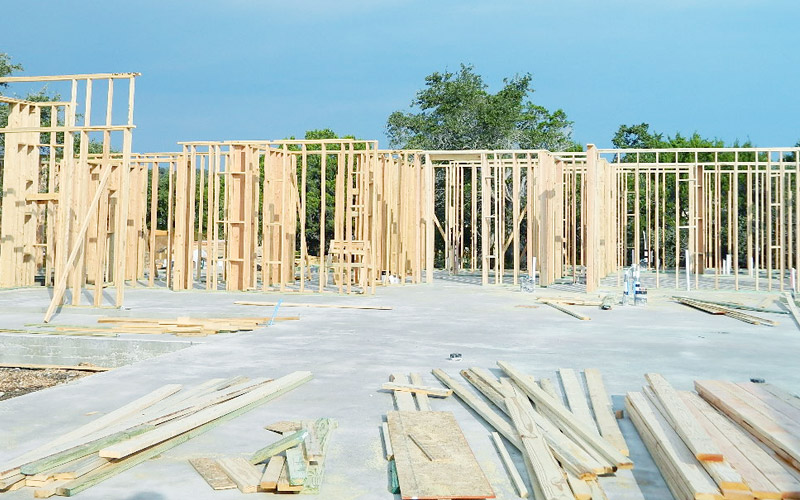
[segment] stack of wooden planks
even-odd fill
[[[309,381],[313,375],[306,371],[298,371],[277,379],[236,377],[229,379],[212,379],[189,389],[177,384],[166,385],[85,425],[0,466],[0,492],[33,486],[36,499],[56,495],[71,496],[176,446],[285,393]]]
[[[203,337],[224,332],[252,331],[258,328],[266,327],[270,321],[282,321],[299,320],[298,316],[271,317],[241,317],[201,318],[179,317],[175,319],[161,318],[107,317],[96,320],[103,327],[55,326],[54,330],[59,333],[68,335],[85,332],[104,332],[116,334],[172,334],[179,336]]]
[[[397,410],[388,412],[386,422],[382,423],[383,437],[391,480],[390,491],[401,495],[401,499],[473,499],[496,498],[494,493],[452,413],[431,410],[429,397],[447,398],[453,391],[423,385],[421,375],[412,372],[409,377],[399,374],[391,375],[389,384],[384,384],[383,389],[392,391]]]
[[[695,386],[699,394],[674,389],[662,375],[652,373],[645,376],[648,382],[642,392],[627,393],[626,404],[629,415],[674,496],[679,499],[713,500],[790,499],[800,499],[800,470],[793,468],[792,448],[797,452],[800,441],[800,400],[768,385],[747,383],[741,384],[718,381],[696,381]]]
[[[722,315],[748,323],[758,325],[775,326],[779,324],[778,322],[750,314],[741,311],[742,307],[733,307],[726,305],[722,305],[719,303],[692,298],[676,296],[672,298],[678,303],[715,315]],[[779,313],[781,311],[769,311]]]
[[[477,389],[484,399],[441,370],[433,370],[434,375],[468,406],[492,426],[499,436],[492,435],[503,463],[519,496],[526,497],[529,493],[500,437],[501,436],[522,454],[535,498],[547,500],[606,500],[605,490],[626,490],[626,498],[643,498],[632,475],[633,462],[628,458],[628,449],[617,422],[599,372],[591,369],[585,370],[588,400],[576,371],[569,369],[558,370],[568,402],[565,403],[554,383],[548,378],[537,380],[508,363],[500,361],[498,365],[504,374],[499,378],[487,369],[475,367],[461,371],[461,375]]]
[[[267,492],[315,494],[319,492],[324,473],[325,457],[332,432],[337,426],[337,422],[330,418],[321,418],[316,420],[284,421],[267,427],[268,430],[281,434],[281,438],[254,453],[250,457],[196,458],[190,460],[191,464],[214,490],[232,489],[237,488],[243,493]]]

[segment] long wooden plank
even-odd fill
[[[466,388],[448,375],[443,371],[439,369],[434,369],[431,373],[444,384],[453,390],[455,395],[471,408],[520,451],[522,448],[522,443],[513,427],[486,403],[477,397]]]
[[[416,411],[410,412],[391,411],[386,414],[400,485],[402,499],[472,499],[495,498],[494,492],[486,479],[451,412]],[[432,460],[409,438],[409,434],[422,437],[429,447],[441,450],[441,456],[447,458]]]
[[[762,406],[767,412],[768,416],[776,417],[779,416],[781,420],[787,420],[791,422],[800,422],[800,409],[786,401],[776,396],[771,392],[765,389],[762,384],[748,382],[746,383],[739,383],[735,384],[740,391],[736,393],[741,395],[741,391],[745,391],[758,399]]]
[[[779,398],[796,408],[800,409],[800,397],[797,396],[786,391],[779,387],[770,384],[762,384],[763,388],[768,391],[775,396]]]
[[[299,445],[308,437],[308,431],[303,429],[287,435],[275,442],[257,451],[251,456],[250,461],[253,465],[265,462],[274,456],[288,449]]]
[[[280,307],[298,307],[321,308],[351,309],[372,310],[392,310],[393,308],[389,306],[379,306],[357,305],[335,304],[305,303],[292,303],[282,302]],[[278,304],[276,302],[244,301],[235,301],[234,304],[252,306],[274,306]]]
[[[699,461],[702,466],[718,486],[724,497],[739,500],[752,500],[753,496],[752,492],[738,472],[731,467],[726,458],[721,461]],[[664,408],[662,403],[654,392],[650,386],[644,386],[643,391],[650,401],[660,414],[674,430],[675,426],[671,421],[668,413]],[[694,419],[693,415],[687,405],[687,416]],[[702,428],[706,432],[699,421],[695,420],[698,426]],[[715,440],[714,445],[719,446]],[[708,434],[710,440],[712,435]]]
[[[555,309],[565,313],[580,320],[585,321],[592,320],[589,316],[584,315],[553,302],[542,300],[541,302]]]
[[[718,412],[707,402],[696,394],[686,392],[687,398],[703,415],[713,425],[781,492],[783,498],[789,498],[796,499],[800,498],[800,477],[791,473],[783,463],[779,462],[778,458],[764,450],[746,431]]]
[[[706,432],[691,415],[688,409],[675,390],[662,375],[648,372],[645,376],[666,412],[666,416],[686,444],[700,461],[708,461],[721,462],[724,458],[722,453]]]
[[[776,486],[772,484],[748,458],[707,418],[693,402],[691,393],[683,391],[678,393],[692,415],[706,431],[712,439],[723,452],[727,461],[743,479],[751,490],[755,498],[766,499],[778,499],[782,497],[781,493]],[[725,495],[725,486],[717,482]]]
[[[215,490],[235,489],[237,486],[217,463],[215,460],[208,458],[194,458],[189,460],[189,462],[205,481]]]
[[[567,369],[561,368],[558,371],[570,411],[589,428],[596,428],[595,422],[590,410],[582,387],[575,371],[571,369]]]
[[[629,456],[629,450],[621,431],[614,413],[610,398],[607,393],[603,382],[601,373],[595,369],[585,369],[584,373],[590,400],[598,428],[602,437],[603,437],[613,445],[625,456]]]
[[[261,477],[259,484],[259,489],[263,491],[272,491],[277,489],[277,485],[281,472],[285,465],[285,457],[281,455],[276,455],[269,459],[269,461]]]
[[[393,391],[393,395],[398,411],[413,411],[418,410],[412,394],[406,391]],[[390,377],[390,381],[398,383],[402,385],[408,385],[408,376],[401,374],[392,374]]]
[[[536,424],[529,415],[533,411],[527,399],[523,400],[516,398],[506,398],[505,403],[514,426],[523,444],[523,454],[530,479],[536,493],[536,498],[542,498],[546,500],[572,500],[572,495],[565,477],[542,436],[539,432]]]
[[[675,431],[660,414],[644,394],[630,392],[626,398],[626,405],[628,413],[648,449],[655,460],[668,484],[675,480],[680,481],[680,489],[690,493],[690,496],[698,500],[721,500],[723,497],[716,485],[693,454]],[[677,486],[671,484],[671,489]]]
[[[204,409],[189,416],[161,425],[155,430],[144,434],[125,442],[102,449],[99,453],[101,457],[119,459],[183,433],[255,402],[260,401],[265,398],[276,397],[310,380],[311,372],[297,371],[268,383],[233,399]]]
[[[562,434],[557,427],[553,424],[542,414],[535,410],[531,414],[556,458],[567,471],[581,479],[592,479],[598,474],[612,473],[615,469],[604,462],[597,461],[583,449],[569,436]],[[474,377],[470,370],[461,372],[469,381],[501,410],[508,414],[505,404],[505,397],[527,397],[510,382],[494,384],[502,392],[498,392],[490,387],[483,377]],[[509,387],[504,387],[507,383]]]
[[[541,405],[557,417],[556,425],[560,427],[568,427],[587,442],[600,454],[618,468],[625,469],[634,468],[631,460],[623,455],[613,446],[598,434],[596,430],[585,426],[560,404],[544,391],[528,377],[509,363],[498,361],[497,364],[537,405]]]
[[[520,498],[528,498],[529,494],[527,488],[508,451],[500,436],[497,432],[492,432],[492,438],[502,462],[506,470],[517,493]]]
[[[414,391],[414,396],[420,411],[430,411],[432,410],[427,392]],[[422,386],[423,382],[420,373],[409,373],[409,379],[412,384],[418,387]],[[447,394],[446,397],[452,394],[452,390],[447,390]],[[434,388],[438,391],[442,389]]]
[[[394,382],[390,382],[382,384],[382,389],[387,390],[408,392],[440,398],[445,398],[451,395],[453,391],[450,389],[444,389],[419,385]]]
[[[217,464],[220,468],[230,479],[242,493],[257,493],[261,475],[258,469],[244,458],[240,457],[223,457],[216,460]]]
[[[102,430],[152,406],[180,391],[183,386],[179,384],[168,384],[102,416],[35,449],[9,461],[0,468],[0,477],[4,476],[11,470],[17,469],[26,464],[65,450],[83,443],[77,441],[85,437]]]
[[[800,438],[763,414],[732,394],[728,392],[724,386],[716,381],[706,380],[701,381],[697,380],[695,384],[696,391],[708,402],[749,431],[753,435],[772,449],[796,468],[800,469]]]
[[[307,464],[303,455],[303,451],[298,447],[294,447],[286,450],[286,464],[288,481],[291,486],[303,485],[305,482],[307,474]]]
[[[58,494],[64,496],[72,496],[119,473],[129,469],[178,445],[242,414],[281,395],[292,388],[287,388],[268,395],[247,405],[178,435],[129,456],[124,459],[111,462],[92,471],[80,478],[70,482],[58,489]],[[294,372],[298,373],[310,373],[308,372]]]

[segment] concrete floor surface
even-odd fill
[[[743,381],[756,376],[796,393],[800,388],[800,371],[796,370],[800,341],[800,332],[789,316],[769,316],[782,323],[775,328],[749,325],[726,317],[712,316],[666,300],[666,295],[652,293],[647,308],[615,307],[611,312],[587,307],[575,308],[591,316],[591,321],[580,321],[549,307],[515,308],[519,304],[535,304],[535,295],[522,293],[511,287],[483,287],[438,279],[433,285],[381,287],[374,296],[352,296],[283,294],[283,301],[382,305],[393,306],[391,311],[297,308],[283,308],[279,315],[299,315],[301,320],[280,323],[248,333],[222,334],[195,340],[190,347],[0,403],[0,463],[94,419],[86,413],[110,411],[167,383],[198,384],[212,377],[278,377],[296,370],[311,370],[314,380],[281,397],[79,494],[84,499],[240,499],[238,490],[213,492],[186,460],[195,456],[245,455],[277,439],[262,427],[275,421],[332,417],[340,422],[331,440],[320,499],[399,499],[387,491],[387,471],[379,431],[383,415],[394,407],[391,395],[379,390],[391,373],[421,372],[427,384],[439,385],[429,370],[439,367],[458,379],[458,371],[475,365],[497,371],[496,360],[507,360],[535,377],[557,378],[557,368],[600,368],[616,409],[623,408],[623,394],[642,388],[645,372],[661,372],[677,389],[691,389],[693,380],[707,378]],[[99,315],[112,314],[146,317],[209,316],[270,316],[272,308],[233,305],[234,300],[277,300],[276,294],[128,289],[125,311],[64,308],[53,323],[91,325]],[[491,441],[487,424],[455,397],[431,400],[433,409],[453,412],[499,500],[517,498]],[[0,291],[0,324],[9,329],[40,320],[50,295],[43,289]],[[672,498],[628,418],[620,422],[636,466],[633,472],[646,499],[659,500]],[[5,499],[31,498],[30,488],[2,495]],[[748,293],[741,300],[764,299],[765,294]],[[447,361],[452,352],[462,353],[462,362]],[[636,498],[616,491],[609,500]],[[157,336],[162,340],[177,340],[171,336]],[[522,468],[519,453],[512,454]],[[122,338],[154,337],[129,335]]]

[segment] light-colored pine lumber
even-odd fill
[[[570,410],[575,417],[579,419],[589,428],[596,428],[595,422],[588,405],[585,394],[575,371],[571,369],[562,369],[558,370],[562,385]]]
[[[442,389],[434,387],[394,382],[390,382],[382,384],[382,389],[387,390],[407,392],[418,394],[423,394],[429,396],[440,398],[445,398],[451,395],[453,391],[449,389]]]
[[[528,498],[528,490],[507,449],[500,436],[497,432],[492,432],[491,436],[502,462],[517,493],[520,498]]]
[[[285,457],[281,455],[277,455],[270,458],[264,471],[259,483],[259,489],[262,491],[272,491],[277,489],[278,480],[279,480],[281,472],[284,468],[285,464]]]
[[[215,490],[236,489],[237,485],[225,472],[214,459],[208,458],[193,458],[188,460],[192,466],[209,485]]]
[[[571,413],[534,383],[525,375],[509,363],[498,361],[497,364],[537,405],[541,405],[554,415],[558,421],[553,423],[560,427],[568,427],[587,442],[600,454],[618,468],[626,469],[633,468],[633,463],[612,446],[609,442],[602,438],[596,430],[588,427],[575,418]]]
[[[631,392],[626,396],[626,407],[629,415],[647,448],[659,467],[666,482],[677,498],[693,498],[697,500],[722,500],[723,496],[711,478],[690,450],[644,394]]]
[[[530,480],[538,497],[547,500],[571,500],[572,496],[568,483],[545,441],[539,432],[538,427],[530,417],[529,413],[533,411],[527,402],[516,398],[506,398],[505,403],[514,426],[523,444],[523,453]]]
[[[417,406],[413,396],[410,392],[403,390],[393,391],[393,395],[397,409],[400,411],[417,411]],[[401,374],[392,374],[389,381],[403,385],[408,385],[408,376]]]
[[[584,315],[572,310],[565,307],[557,303],[550,301],[545,300],[541,300],[542,303],[547,305],[555,309],[565,313],[580,320],[585,321],[592,320],[589,316]]]
[[[303,429],[287,435],[275,442],[257,451],[251,456],[250,461],[253,465],[262,463],[274,456],[290,448],[295,447],[302,443],[308,437],[308,431]]]
[[[394,454],[391,446],[391,442],[389,438],[388,424],[384,421],[381,426],[382,441],[383,441],[386,459],[389,460],[393,460]]]
[[[256,493],[261,479],[261,475],[258,469],[244,458],[238,457],[223,457],[217,459],[216,462],[219,467],[230,479],[242,493]]]
[[[330,304],[308,303],[292,303],[282,302],[280,307],[298,307],[321,308],[353,309],[374,310],[391,310],[394,308],[387,306],[350,305],[342,304]],[[233,304],[251,306],[274,306],[278,304],[275,302],[243,301],[235,301]]]
[[[667,420],[671,423],[686,444],[700,461],[722,462],[724,458],[722,453],[706,432],[691,415],[688,409],[675,390],[663,376],[655,373],[647,373],[645,377],[654,391],[666,413]]]
[[[429,394],[424,392],[416,391],[411,391],[414,393],[414,397],[421,412],[422,411],[431,411],[431,408],[429,398],[428,399]],[[412,385],[414,385],[418,387],[423,385],[422,376],[418,373],[409,373],[409,379]],[[443,396],[445,397],[449,396],[453,392],[450,390],[448,390],[447,396]]]
[[[229,401],[204,409],[187,417],[161,425],[153,431],[141,435],[125,442],[102,449],[99,452],[101,457],[119,459],[173,437],[255,403],[262,403],[274,398],[310,380],[311,372],[298,371],[275,380]]]
[[[584,373],[590,400],[598,428],[602,437],[614,445],[625,456],[629,455],[627,443],[626,443],[614,414],[610,399],[606,391],[600,372],[595,369],[585,369]]]

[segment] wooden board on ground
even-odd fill
[[[205,481],[215,490],[235,489],[237,486],[214,460],[209,458],[193,458],[188,461]]]
[[[257,491],[262,475],[257,468],[241,457],[224,457],[216,460],[221,469],[236,485],[242,493],[254,493]]]
[[[403,499],[472,499],[495,498],[494,492],[485,477],[452,413],[448,412],[412,412],[392,411],[387,413],[387,421]],[[409,434],[424,442],[424,446],[429,449],[436,449],[435,456],[440,457],[432,461],[409,436]]]

